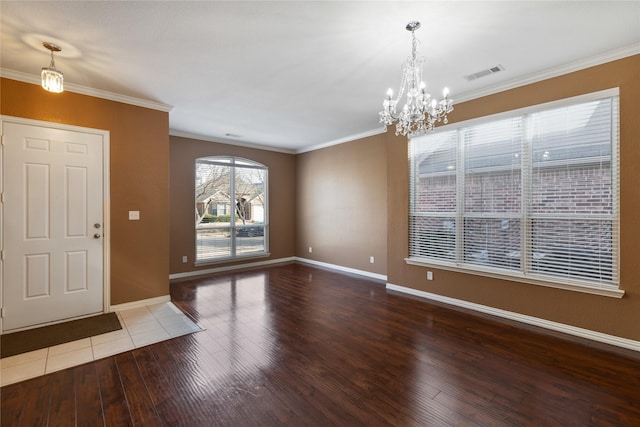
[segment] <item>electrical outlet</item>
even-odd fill
[[[185,263],[189,262],[188,261],[188,257],[187,256],[183,256],[182,258],[182,262]]]
[[[308,252],[311,253],[313,252],[311,251],[313,251],[311,246],[308,247]]]
[[[427,271],[427,280],[433,280],[433,272],[431,271]]]
[[[370,263],[373,264],[374,264],[375,261],[374,256],[370,256]]]
[[[129,220],[140,220],[140,211],[129,211]]]

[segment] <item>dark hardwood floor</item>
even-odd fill
[[[1,388],[1,426],[130,426],[359,426],[640,426],[640,354],[587,342],[519,324],[388,292],[382,283],[299,264],[215,276],[171,284],[172,301],[207,330]]]

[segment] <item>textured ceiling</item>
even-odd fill
[[[458,101],[640,52],[640,1],[397,2],[297,1],[274,2],[152,1],[76,1],[16,2],[1,0],[1,75],[36,82],[41,68],[48,65],[49,55],[40,43],[51,40],[64,48],[55,60],[70,90],[85,88],[170,106],[170,127],[173,134],[199,136],[206,139],[298,152],[379,131],[378,114],[387,88],[400,86],[400,65],[409,54],[411,35],[404,28],[409,21],[419,20],[423,27],[417,31],[419,54],[426,57],[424,78],[431,93],[438,94],[445,85],[451,89],[451,97]],[[504,71],[468,82],[465,76],[499,65],[504,66]]]

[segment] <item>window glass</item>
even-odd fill
[[[268,172],[265,166],[249,160],[230,157],[204,157],[196,160],[195,196],[196,262],[204,262],[231,259],[242,256],[260,255],[267,253],[267,232],[268,228],[266,199],[267,180]]]
[[[561,107],[532,109],[526,114],[503,115],[501,119],[489,119],[453,129],[449,128],[411,140],[410,169],[410,258],[491,273],[590,286],[617,286],[618,208],[618,96],[606,96],[599,99],[571,103],[564,101]]]

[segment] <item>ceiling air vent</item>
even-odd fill
[[[503,66],[502,65],[499,65],[492,67],[475,73],[470,75],[465,76],[465,78],[469,81],[470,81],[496,73],[505,70]]]

